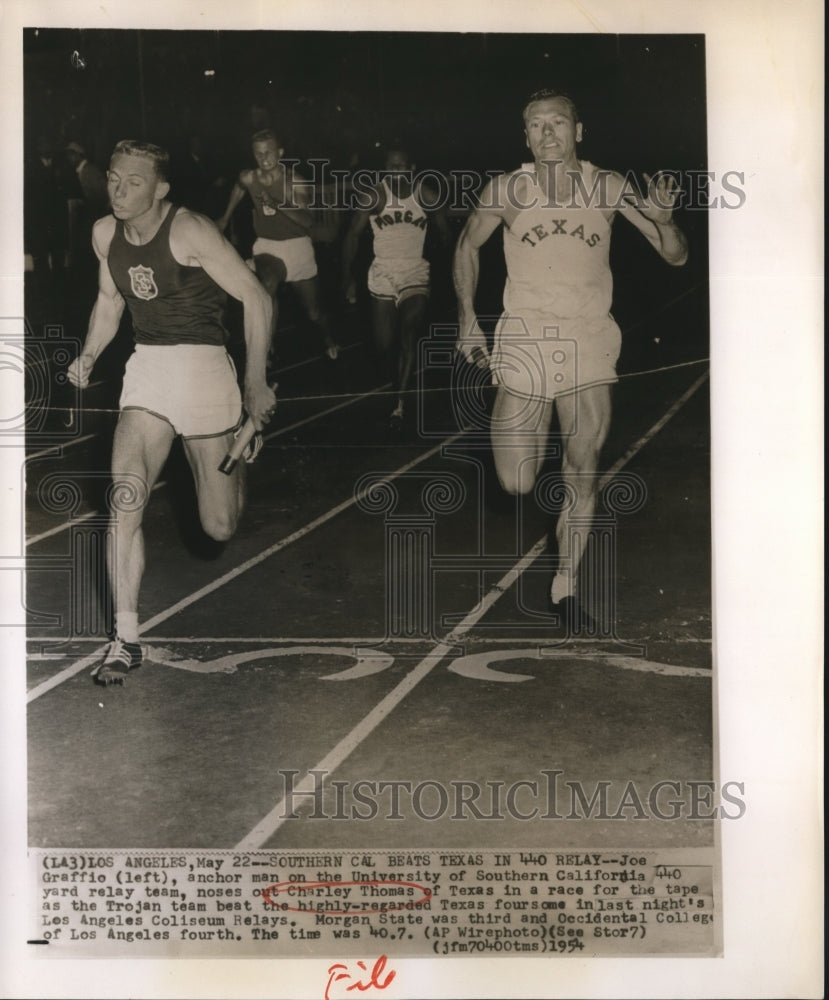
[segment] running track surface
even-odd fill
[[[49,420],[75,420],[66,446],[50,449],[33,439],[27,466],[29,743],[30,844],[40,847],[324,848],[349,843],[360,847],[690,846],[712,843],[712,826],[703,822],[518,819],[490,822],[442,808],[438,786],[532,781],[542,794],[550,770],[590,791],[602,780],[620,791],[631,780],[642,793],[659,781],[707,781],[712,777],[712,722],[707,369],[690,334],[681,350],[670,347],[706,318],[700,296],[693,296],[638,323],[634,369],[655,371],[622,379],[614,391],[614,422],[603,457],[603,483],[639,484],[642,503],[606,519],[612,547],[589,599],[595,611],[614,608],[615,634],[568,642],[547,609],[551,559],[543,542],[553,515],[505,497],[494,483],[485,436],[460,427],[444,335],[434,331],[421,345],[420,410],[401,441],[385,434],[385,416],[393,406],[376,374],[361,313],[344,317],[342,356],[333,366],[297,333],[286,336],[279,360],[280,406],[264,451],[249,472],[249,504],[237,536],[227,546],[212,545],[198,530],[188,469],[175,449],[146,515],[147,568],[142,593],[142,637],[149,657],[123,688],[101,688],[89,677],[105,640],[104,633],[68,635],[74,599],[99,626],[101,602],[92,579],[80,593],[72,579],[72,538],[99,537],[118,381],[110,375],[84,397],[81,413],[54,408]],[[404,574],[387,568],[394,538],[420,539],[403,561],[413,582],[432,581],[430,620],[411,613],[424,599],[394,585]],[[425,784],[417,812],[404,792],[395,815],[388,794],[375,796],[377,815],[353,798],[356,781]],[[441,482],[445,508],[429,515],[422,488]],[[66,480],[78,489],[71,511],[54,500]],[[511,812],[529,813],[538,803],[525,788]],[[556,472],[556,438],[547,472]],[[379,509],[394,494],[394,511]]]

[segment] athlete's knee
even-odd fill
[[[269,272],[260,275],[260,280],[266,292],[273,298],[275,298],[281,282],[277,275]],[[276,306],[275,301],[272,306],[275,312]]]
[[[112,477],[112,482],[107,495],[109,509],[113,518],[124,523],[135,521],[140,525],[144,509],[147,505],[150,495],[150,486],[146,477],[138,473],[113,468]]]
[[[420,296],[416,296],[405,300],[400,309],[401,317],[401,326],[408,330],[415,330],[422,324],[425,319],[426,313],[426,299]]]
[[[501,463],[496,460],[495,464],[497,477],[504,491],[511,495],[528,495],[533,491],[537,478],[537,463],[532,460],[524,460],[517,463]]]
[[[133,538],[142,532],[144,508],[127,512],[123,509],[119,510],[117,505],[113,503],[110,507],[110,516],[109,527],[115,543],[114,549],[116,557],[119,553],[127,551]]]
[[[377,354],[382,358],[387,359],[395,353],[395,344],[393,336],[384,336],[378,331],[374,338],[374,347]]]
[[[323,328],[327,328],[328,324],[328,317],[318,301],[315,300],[308,303],[306,308],[309,321]]]
[[[594,475],[598,469],[601,446],[596,440],[582,440],[572,439],[565,444],[562,460],[563,471],[584,476]]]
[[[281,262],[269,255],[258,254],[254,257],[254,261],[256,273],[260,281],[270,295],[275,295],[283,278],[284,266]]]
[[[210,538],[220,542],[228,541],[235,533],[238,526],[238,515],[228,512],[212,512],[202,516],[202,528]]]
[[[203,506],[200,511],[200,517],[203,529],[208,536],[217,541],[221,542],[228,541],[235,533],[238,526],[244,504],[243,493],[240,493],[235,500],[226,505],[222,504]]]

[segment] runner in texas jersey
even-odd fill
[[[534,160],[518,171],[495,178],[484,191],[459,240],[453,267],[459,310],[458,348],[469,362],[490,370],[498,387],[492,416],[491,437],[496,470],[503,488],[514,495],[531,493],[544,460],[554,405],[559,421],[563,447],[562,474],[570,498],[556,525],[559,567],[552,581],[551,602],[571,633],[592,633],[596,626],[577,598],[577,574],[589,532],[575,530],[570,548],[570,524],[591,522],[596,506],[598,461],[611,421],[610,383],[615,381],[621,333],[609,313],[613,287],[608,259],[611,225],[617,210],[638,228],[667,263],[681,266],[687,259],[687,241],[671,218],[679,191],[671,177],[654,181],[645,174],[649,193],[643,200],[618,174],[599,170],[576,156],[583,129],[572,99],[550,90],[533,94],[523,111],[525,138]],[[480,248],[501,224],[508,275],[504,296],[504,311],[497,326],[491,358],[475,314]]]

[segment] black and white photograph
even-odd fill
[[[4,623],[14,635],[15,830],[24,877],[15,948],[43,971],[80,958],[88,969],[233,958],[240,969],[277,959],[283,984],[199,978],[188,995],[551,996],[817,995],[818,898],[808,899],[788,978],[724,987],[737,874],[769,880],[732,846],[761,816],[781,824],[788,796],[770,802],[732,740],[743,729],[807,782],[796,735],[817,733],[816,717],[762,733],[758,724],[797,696],[818,705],[817,576],[802,609],[799,664],[771,671],[750,649],[787,648],[785,620],[759,619],[751,596],[785,588],[800,557],[789,532],[808,529],[819,504],[819,480],[779,474],[804,494],[781,534],[745,503],[781,446],[786,421],[815,435],[818,299],[784,333],[805,381],[797,413],[765,397],[781,421],[749,420],[737,385],[782,342],[743,313],[739,254],[753,255],[752,282],[769,267],[769,292],[791,266],[761,243],[754,199],[765,206],[778,148],[729,157],[722,132],[759,129],[773,147],[779,94],[747,117],[719,90],[722,37],[704,23],[633,15],[624,25],[574,6],[565,18],[378,19],[310,13],[303,22],[258,14],[110,18],[78,4],[72,18],[20,8],[11,41],[21,71],[15,116],[15,267],[2,308],[4,367],[20,404],[6,409],[4,471],[17,496],[5,537]],[[819,847],[816,803],[803,803],[802,852]],[[607,972],[623,957],[651,968],[642,978],[610,983]],[[657,980],[657,958],[700,970],[680,983]],[[91,974],[45,995],[106,995]],[[110,995],[168,995],[138,979],[109,985]],[[817,265],[817,232],[802,231],[803,257]],[[794,469],[816,439],[802,435],[787,457]]]

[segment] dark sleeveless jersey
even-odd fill
[[[307,236],[308,229],[279,210],[279,195],[271,189],[267,188],[261,184],[254,170],[248,190],[254,204],[253,213],[254,231],[258,237],[274,240],[283,240]]]
[[[123,221],[116,220],[115,232],[108,252],[108,266],[114,282],[130,310],[136,343],[151,345],[199,344],[223,346],[228,338],[221,320],[226,295],[200,266],[185,266],[176,261],[170,248],[170,229],[178,206],[171,205],[155,236],[146,244],[136,246],[126,240]]]

